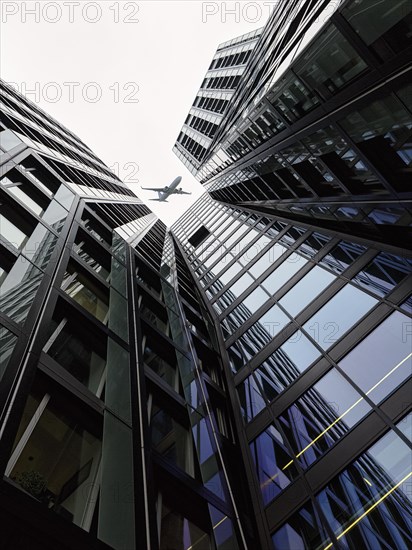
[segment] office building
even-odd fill
[[[410,184],[411,64],[410,34],[412,15],[411,3],[405,0],[385,0],[379,3],[363,0],[297,2],[283,2],[273,12],[253,51],[232,99],[194,174],[215,200],[260,210],[289,220],[392,244],[407,243],[411,236]]]
[[[230,103],[238,87],[242,86],[244,72],[258,42],[263,29],[259,29],[230,40],[219,45],[175,144],[173,150],[178,157],[192,174],[196,174],[204,159],[220,124],[224,118]]]
[[[1,464],[0,505],[3,548],[43,549],[263,550],[409,548],[411,544],[411,346],[412,340],[411,255],[405,246],[410,215],[404,180],[408,172],[408,100],[406,56],[411,53],[405,39],[410,19],[407,2],[382,2],[373,8],[364,0],[341,2],[332,16],[326,1],[280,3],[264,29],[220,45],[175,149],[208,190],[169,230],[77,136],[2,82],[0,206],[1,239],[0,244],[0,460]],[[328,95],[293,71],[309,51],[322,52],[337,43],[336,57],[359,51],[366,68],[349,55],[346,65],[319,63],[324,71],[336,68],[344,82]],[[404,110],[390,128],[381,104],[365,115],[364,145],[352,138],[349,150],[341,151],[341,113],[381,99],[388,92],[394,113]],[[277,131],[268,114],[281,117],[282,105],[296,110],[296,120],[283,119]],[[273,169],[258,175],[249,171],[266,154]],[[224,145],[229,140],[243,144],[236,159]],[[283,99],[273,107],[268,98],[278,85]],[[312,137],[327,125],[340,136]],[[385,173],[381,158],[390,147],[400,161],[389,154]],[[295,162],[285,157],[284,146],[297,150]],[[310,31],[317,19],[324,25],[315,37]],[[255,145],[244,145],[245,136],[256,135]],[[322,168],[325,184],[313,177]],[[305,112],[303,98],[316,104]],[[397,185],[389,182],[398,166]],[[268,110],[260,120],[254,109]],[[183,133],[206,150],[196,149]],[[311,150],[305,160],[300,146]]]
[[[260,36],[229,105],[194,174],[208,192],[171,229],[218,328],[220,347],[229,380],[228,385],[261,547],[279,550],[309,548],[405,548],[410,544],[411,498],[410,416],[411,370],[411,256],[410,130],[412,122],[410,75],[411,48],[408,40],[412,18],[412,5],[406,2],[353,0],[341,2],[284,2],[273,13]]]
[[[2,82],[1,159],[1,298],[1,454],[2,479],[0,497],[3,548],[88,548],[199,548],[238,548],[255,538],[252,522],[242,528],[245,517],[253,517],[243,486],[242,464],[237,463],[237,451],[214,334],[204,306],[176,292],[177,284],[192,287],[174,252],[173,242],[164,225],[76,136]],[[224,431],[222,436],[215,430],[215,419]]]

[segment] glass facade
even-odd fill
[[[168,229],[78,137],[2,82],[0,213],[0,462],[2,469],[0,504],[5,548],[126,550],[182,550],[405,549],[411,546],[410,466],[412,442],[410,404],[412,364],[411,254],[408,245],[411,217],[409,185],[411,110],[408,58],[411,12],[408,2],[349,0],[340,3],[316,0],[310,6],[295,0],[275,7],[265,27],[219,45],[175,145],[174,152],[208,190]]]

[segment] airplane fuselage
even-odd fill
[[[163,190],[159,192],[158,201],[163,201],[167,199],[170,195],[174,193],[182,179],[182,178],[183,177],[179,176],[178,177],[174,179],[170,186],[166,186]]]

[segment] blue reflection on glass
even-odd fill
[[[333,275],[321,267],[316,266],[298,282],[294,286],[279,302],[287,311],[293,315],[297,315],[301,311],[312,301],[318,296],[321,291],[335,279],[334,275]]]
[[[411,350],[412,346],[412,320],[396,310],[384,321],[338,364],[353,380],[377,404],[405,380],[412,372]]]
[[[353,281],[365,288],[366,288],[380,296],[384,296],[403,280],[412,270],[412,261],[411,259],[386,253],[380,253],[368,266],[357,274],[353,279]]]
[[[297,331],[282,345],[280,349],[285,352],[288,358],[299,371],[301,373],[321,355],[321,352],[305,337],[301,331]]]
[[[266,405],[256,381],[253,375],[251,375],[238,387],[238,391],[242,414],[245,420],[248,422],[254,418]]]
[[[348,284],[324,305],[303,327],[310,335],[322,348],[326,350],[333,344],[367,312],[378,302],[373,298],[364,292]]]
[[[284,471],[284,467],[290,462],[291,458],[284,446],[281,434],[272,426],[270,426],[250,444],[250,448],[255,465],[264,504],[268,503],[272,500],[286,487],[290,484],[290,480],[294,479],[297,474],[296,470],[293,464]]]

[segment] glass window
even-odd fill
[[[268,99],[284,118],[291,123],[299,119],[320,103],[314,92],[310,90],[298,79],[294,77],[291,77],[290,81],[286,84],[277,99]],[[278,89],[284,85],[284,79],[271,93],[269,97],[276,97],[278,93]]]
[[[59,331],[47,353],[52,357],[73,376],[88,388],[91,392],[96,393],[102,382],[102,378],[106,364],[106,343],[100,341],[89,333],[86,338],[83,330],[74,323],[69,321]]]
[[[269,299],[268,294],[259,286],[253,291],[243,300],[242,304],[247,307],[252,314],[256,312],[259,307]]]
[[[268,245],[271,240],[268,236],[262,236],[249,248],[246,251],[243,255],[238,258],[238,261],[244,266],[250,262]]]
[[[391,0],[383,0],[371,3],[369,0],[356,0],[358,1],[348,3],[342,10],[342,14],[348,21],[357,33],[364,41],[367,45],[371,47],[380,58],[384,59],[392,55],[391,49],[397,53],[401,51],[410,45],[410,40],[412,24],[412,17],[411,19],[412,8],[411,3],[407,0],[398,0],[396,3]],[[391,48],[385,47],[385,42]]]
[[[9,192],[11,193],[18,199],[26,206],[36,214],[41,215],[43,211],[43,207],[30,197],[21,187],[22,183],[14,184],[9,178],[5,177],[1,179],[1,184],[6,184]],[[23,186],[26,188],[27,184]]]
[[[330,241],[330,237],[325,236],[319,233],[312,233],[304,242],[298,249],[299,253],[304,254],[311,258],[312,258]]]
[[[327,349],[338,340],[368,311],[377,303],[377,300],[348,284],[333,297],[310,319],[305,323],[303,327],[309,334],[323,349]]]
[[[44,275],[41,271],[30,262],[20,255],[17,260],[5,278],[1,281],[0,292],[0,308],[3,313],[18,323],[23,323],[25,320],[35,297]]]
[[[290,320],[281,310],[277,305],[275,305],[265,313],[254,326],[259,326],[259,329],[266,331],[272,339]]]
[[[248,269],[248,272],[257,278],[263,273],[284,253],[289,250],[283,246],[279,244],[275,244],[253,265]]]
[[[192,439],[189,431],[173,418],[164,410],[153,404],[151,415],[151,421],[150,419],[152,448],[168,459],[187,473],[193,477],[194,475],[194,463]]]
[[[175,509],[175,503],[170,507],[163,503],[161,512],[159,542],[159,550],[168,550],[172,549],[181,550],[211,550],[212,548],[208,534],[192,522],[184,515]]]
[[[70,210],[70,208],[73,202],[75,196],[73,192],[64,185],[61,185],[58,190],[54,197],[55,200],[57,201],[68,210]]]
[[[327,535],[322,525],[318,515],[310,501],[297,512],[290,517],[289,521],[273,534],[272,539],[274,550],[307,550],[316,548],[320,548],[322,541],[327,540]]]
[[[248,273],[246,273],[240,277],[236,282],[232,284],[229,290],[229,292],[233,293],[235,297],[239,296],[253,284],[254,280]]]
[[[366,251],[366,247],[355,243],[342,241],[337,245],[325,256],[320,260],[320,264],[331,269],[335,272],[339,274],[346,270],[350,265]]]
[[[253,375],[250,375],[238,388],[238,392],[241,408],[242,415],[246,422],[251,421],[266,405],[261,393],[260,389]]]
[[[179,379],[174,348],[164,349],[160,346],[158,341],[153,339],[146,338],[143,356],[144,363],[166,382],[177,392],[179,388]],[[155,349],[152,349],[152,345]]]
[[[384,296],[403,280],[406,276],[410,274],[412,270],[412,259],[405,258],[386,253],[380,253],[370,264],[356,275],[353,279],[354,282],[380,296]]]
[[[3,148],[3,151],[8,151],[19,145],[21,145],[23,142],[18,138],[16,134],[11,131],[12,130],[6,129],[8,130],[2,130],[0,133],[0,145],[2,150]]]
[[[255,439],[250,445],[250,450],[255,464],[256,472],[262,495],[263,502],[266,506],[270,502],[285,488],[289,485],[291,481],[297,477],[297,471],[286,448],[281,435],[273,426],[269,426],[266,430]],[[285,466],[291,463],[290,468]]]
[[[308,49],[296,66],[297,74],[303,78],[309,85],[313,89],[323,93],[326,89],[332,94],[334,93],[364,70],[366,69],[367,65],[350,44],[333,25],[320,35]]]
[[[343,548],[410,548],[412,540],[410,535],[412,518],[411,495],[409,490],[411,474],[410,449],[394,432],[390,431],[331,482],[316,497],[328,525]],[[328,540],[325,550],[334,546]]]
[[[372,409],[352,386],[333,368],[288,409],[279,419],[285,434],[293,449],[300,464],[304,467],[310,466],[315,460],[321,456],[342,437],[362,418]]]
[[[34,230],[30,237],[21,249],[24,256],[28,258],[42,270],[46,269],[53,255],[58,238],[54,233],[46,229],[46,227],[39,223]]]
[[[308,260],[302,256],[296,253],[293,253],[285,259],[262,283],[262,285],[272,296],[295,274],[306,264]]]
[[[283,313],[277,305],[275,305],[270,309],[246,332],[237,340],[236,345],[241,351],[246,360],[249,360],[268,344],[290,321],[288,317]]]
[[[108,297],[97,285],[86,276],[84,274],[75,272],[71,278],[68,286],[64,289],[66,293],[80,305],[102,322],[106,322],[108,311]],[[70,275],[70,274],[66,272],[64,283]],[[124,310],[121,314],[124,315]]]
[[[409,169],[412,164],[412,155],[409,144],[410,134],[411,116],[400,100],[393,94],[369,103],[366,107],[348,114],[345,119],[339,121],[343,128],[355,142],[365,156],[382,174],[389,182],[396,192],[408,192],[410,183]]]
[[[52,200],[50,204],[41,218],[53,229],[57,232],[60,232],[64,226],[65,221],[68,215],[68,213],[59,203]]]
[[[412,413],[410,413],[400,421],[396,424],[396,426],[411,442],[412,444]]]
[[[320,292],[328,286],[336,277],[320,267],[316,266],[296,284],[279,302],[292,316],[296,315],[318,296]]]
[[[0,213],[0,219],[1,237],[5,238],[8,242],[12,244],[16,249],[20,250],[24,245],[28,238],[28,235],[22,231],[13,223],[6,217]]]
[[[101,451],[101,439],[90,432],[79,421],[62,409],[58,397],[45,394],[40,400],[40,404],[23,432],[20,440],[15,442],[15,447],[6,469],[6,475],[12,479],[25,491],[48,508],[60,514],[68,520],[86,529],[85,518],[86,512],[95,506],[96,497],[93,493],[93,488],[98,482],[97,477]],[[32,406],[29,400],[27,406]]]
[[[374,402],[378,403],[403,382],[412,372],[412,320],[396,310],[384,321],[338,364],[353,380]]]
[[[131,424],[131,395],[130,374],[129,353],[122,347],[116,343],[113,339],[109,338],[107,349],[107,371],[105,387],[105,404],[120,417]]]
[[[224,285],[226,285],[242,268],[236,261],[234,264],[219,276],[218,280]]]
[[[101,464],[101,482],[98,515],[98,538],[113,548],[135,548],[135,529],[136,523],[134,489],[134,471],[133,456],[134,448],[132,430],[123,422],[113,415],[106,408],[104,415],[103,454]]]
[[[0,381],[3,376],[18,338],[11,332],[4,327],[5,326],[0,325]]]
[[[309,340],[301,331],[297,331],[279,348],[287,361],[292,363],[291,367],[301,373],[306,370],[308,366],[312,364],[314,360],[320,357],[321,353]]]

